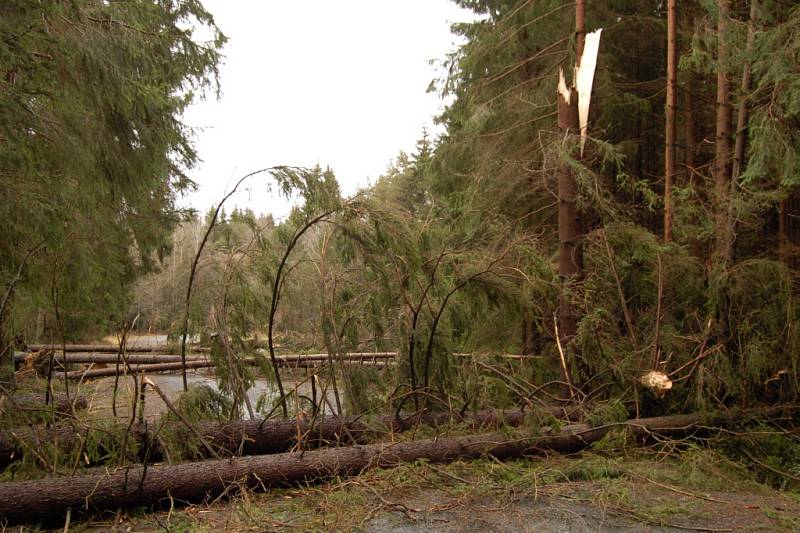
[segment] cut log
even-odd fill
[[[505,425],[518,428],[523,422],[525,414],[519,410],[508,411],[484,410],[462,416],[449,413],[428,413],[401,418],[386,415],[368,423],[359,417],[322,417],[312,425],[308,418],[298,421],[294,419],[274,420],[240,420],[222,423],[207,422],[199,424],[198,428],[204,439],[219,455],[244,455],[267,454],[287,451],[295,447],[301,437],[304,441],[304,446],[310,448],[345,442],[365,443],[382,437],[388,432],[400,433],[421,424],[434,427],[444,425],[450,421],[463,422],[473,429],[489,429]],[[72,453],[92,429],[86,429],[79,432],[72,426],[21,428],[0,432],[0,466],[4,466],[21,457],[24,452],[25,444],[31,445],[38,441],[56,443],[65,454]],[[549,407],[544,410],[556,418],[573,420],[580,414],[577,407]],[[143,426],[134,423],[129,434],[131,439],[141,451],[147,448],[147,436]],[[163,457],[163,451],[157,443],[150,443],[150,460],[158,460]],[[174,424],[165,430],[186,433],[182,425]],[[205,450],[199,448],[198,453],[203,454]],[[120,427],[120,434],[127,429]]]
[[[68,349],[66,357],[59,350],[54,357],[54,361],[60,363],[65,362],[79,364],[97,363],[112,364],[116,363],[117,357],[117,352],[79,351],[73,352]],[[151,353],[142,351],[127,354],[128,362],[132,364],[155,364],[177,362],[181,362],[181,356],[167,353]],[[297,363],[300,368],[310,362],[328,361],[328,354],[290,354],[277,356],[276,357],[280,365],[294,367],[293,363]],[[391,360],[397,356],[397,352],[366,352],[364,353],[349,353],[344,356],[344,361],[373,361],[377,362]],[[544,357],[535,355],[499,354],[494,356],[504,359],[524,361],[533,361]],[[15,363],[19,365],[23,364],[33,355],[39,351],[32,348],[30,352],[15,352]],[[455,353],[452,355],[459,360],[474,357],[476,354],[464,353]],[[187,361],[207,360],[208,355],[187,356]]]
[[[182,362],[173,362],[171,363],[164,363],[144,365],[130,365],[130,367],[123,365],[120,366],[119,373],[124,374],[131,372],[139,373],[144,372],[148,374],[158,372],[181,370],[184,366]],[[115,376],[118,372],[115,367],[100,368],[65,372],[68,379],[90,379],[102,377]],[[185,367],[188,369],[209,368],[214,366],[214,362],[207,360],[186,360]],[[57,377],[63,377],[64,373],[59,373]]]
[[[135,364],[135,356],[131,355],[127,357],[132,368],[121,366],[120,373],[127,373],[132,370],[138,373],[143,371],[147,373],[182,370],[183,365],[180,361],[180,356],[168,356],[160,355],[159,358],[172,357],[178,357],[178,362],[159,362],[152,364]],[[328,356],[324,354],[313,354],[311,355],[296,355],[276,356],[277,363],[281,366],[292,368],[304,368],[322,365],[328,363]],[[396,353],[389,352],[385,353],[359,353],[347,354],[340,359],[344,362],[350,364],[358,363],[379,365],[394,357]],[[103,368],[72,371],[65,373],[68,379],[89,379],[117,375],[116,367]],[[77,361],[111,364],[117,362],[114,354],[110,359],[107,354],[87,355],[73,358],[71,354],[67,354],[67,362],[79,362]],[[186,369],[194,369],[215,367],[215,363],[207,358],[197,357],[191,359],[187,358]],[[256,365],[259,361],[252,357],[240,358],[240,362],[251,365]],[[139,360],[146,361],[149,356],[139,356]]]
[[[90,363],[103,364],[115,364],[118,358],[118,354],[105,353],[83,352],[69,352],[65,355],[60,354],[54,355],[54,362],[60,364],[86,364]],[[126,355],[128,362],[132,364],[155,364],[180,362],[182,358],[178,355],[166,354],[147,354],[135,353]],[[31,352],[29,353],[19,353],[15,354],[15,362],[18,364],[25,364],[31,357],[35,357],[39,352]],[[208,357],[204,355],[195,355],[187,357],[187,361],[208,360]],[[124,359],[120,358],[120,363],[124,365]]]
[[[33,352],[45,350],[52,350],[59,353],[66,348],[66,352],[112,353],[116,354],[119,350],[119,346],[111,344],[69,344],[65,345],[53,344],[33,344],[28,346],[28,350]],[[130,353],[167,352],[175,347],[164,344],[142,345],[133,345],[126,346],[126,352]],[[187,351],[194,352],[209,352],[211,348],[198,346],[187,346]]]
[[[537,436],[521,432],[514,434],[499,432],[462,437],[332,448],[312,451],[216,460],[176,465],[151,465],[144,467],[128,467],[105,473],[0,484],[0,516],[9,523],[19,523],[28,520],[61,520],[67,511],[91,514],[103,511],[147,505],[162,505],[168,502],[199,502],[229,492],[233,485],[249,486],[255,489],[321,481],[336,476],[352,475],[373,468],[387,468],[422,459],[434,462],[441,462],[490,456],[500,459],[524,456],[550,450],[561,452],[576,452],[599,440],[613,429],[623,428],[636,437],[684,435],[705,421],[702,415],[692,414],[641,419],[594,428],[581,424],[571,425],[558,432],[545,429]],[[705,422],[719,423],[720,419]]]

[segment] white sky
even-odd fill
[[[412,151],[425,125],[434,134],[431,118],[443,109],[438,95],[425,93],[430,81],[438,75],[429,60],[441,61],[457,44],[449,29],[452,22],[468,20],[471,16],[448,0],[207,0],[203,2],[229,40],[221,72],[222,98],[195,103],[185,114],[186,124],[198,128],[195,145],[202,161],[189,175],[200,187],[183,202],[203,211],[217,203],[238,178],[254,170],[272,165],[331,166],[345,195],[374,181],[401,150]],[[290,210],[285,200],[268,195],[262,178],[254,178],[248,191],[238,193],[225,204],[228,212],[236,205],[282,217]]]

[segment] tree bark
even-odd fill
[[[334,477],[352,475],[373,468],[389,468],[405,463],[423,459],[433,462],[443,462],[487,456],[503,459],[538,453],[551,450],[568,453],[578,451],[601,439],[611,430],[624,428],[634,438],[646,438],[655,434],[665,436],[684,435],[696,429],[699,424],[720,424],[731,420],[730,415],[707,421],[702,415],[691,414],[634,420],[594,428],[581,424],[571,425],[558,432],[546,429],[538,436],[520,432],[513,434],[499,432],[462,437],[356,446],[241,458],[234,458],[176,465],[158,465],[125,468],[109,473],[6,483],[0,485],[0,515],[9,523],[17,523],[27,520],[61,520],[67,511],[93,514],[101,511],[178,501],[183,502],[199,502],[227,492],[233,484],[241,484],[257,489],[320,481]]]
[[[64,364],[85,364],[89,363],[102,364],[114,364],[118,361],[118,356],[114,354],[104,353],[93,353],[69,352],[66,355],[56,354],[53,359],[55,363]],[[154,364],[179,362],[182,360],[180,355],[166,354],[151,354],[131,354],[126,356],[128,362],[132,364]],[[23,364],[36,358],[39,352],[34,352],[30,353],[18,353],[14,356],[16,364]],[[187,356],[188,361],[208,360],[208,356]]]
[[[737,118],[735,144],[732,174],[732,179],[733,183],[731,187],[733,190],[744,166],[745,147],[747,136],[748,99],[751,83],[751,68],[750,57],[752,54],[755,42],[755,24],[758,13],[758,0],[751,0],[748,29],[745,51],[745,61],[743,68],[740,92],[740,98]]]
[[[729,82],[727,69],[728,63],[727,27],[730,14],[730,0],[718,0],[718,37],[717,73],[716,118],[716,138],[714,168],[716,206],[715,211],[715,235],[714,264],[718,266],[726,266],[732,258],[733,234],[733,229],[728,219],[728,212],[732,199],[730,194],[731,172],[731,111]]]
[[[177,362],[157,362],[153,364],[133,364],[129,367],[121,367],[119,373],[129,373],[129,370],[138,373],[143,371],[147,373],[171,371],[186,369],[194,369],[215,367],[216,363],[209,359],[186,359],[184,364],[179,357]],[[304,368],[321,366],[327,363],[327,357],[287,356],[289,357],[275,356],[275,363],[281,367],[298,368]],[[68,379],[90,379],[117,375],[118,371],[115,367],[70,371],[65,373]],[[375,364],[380,364],[394,357],[394,355],[382,354],[348,354],[341,357],[342,361],[346,363]],[[240,360],[243,364],[257,365],[259,361],[251,356]]]
[[[571,354],[574,350],[573,340],[577,332],[577,322],[570,295],[570,289],[582,275],[583,265],[581,237],[583,233],[582,221],[577,208],[578,186],[575,178],[568,164],[564,162],[560,166],[558,173],[558,193],[559,275],[562,282],[562,291],[559,299],[558,316],[558,328],[563,345]],[[558,93],[558,127],[568,141],[579,132],[577,93],[572,87],[567,94]],[[565,383],[571,382],[567,374],[561,376]],[[568,371],[562,364],[562,374]]]
[[[451,421],[463,422],[473,429],[488,429],[505,425],[518,428],[524,421],[525,413],[519,410],[507,411],[484,410],[462,416],[456,413],[428,413],[402,418],[391,416],[382,416],[367,425],[360,417],[340,417],[332,416],[319,418],[312,424],[311,419],[241,420],[222,423],[206,422],[196,425],[204,440],[221,456],[267,454],[284,452],[294,448],[302,439],[304,448],[322,447],[334,443],[348,442],[363,443],[376,440],[387,433],[400,433],[413,428],[420,424],[432,427],[441,426]],[[74,452],[92,431],[107,432],[107,428],[100,430],[89,428],[79,431],[73,426],[22,428],[0,431],[0,466],[4,466],[21,457],[26,447],[33,445],[38,441],[56,444],[67,455]],[[129,436],[132,442],[137,442],[139,450],[144,450],[150,445],[149,457],[153,460],[159,460],[165,456],[158,442],[148,443],[145,427],[135,423],[130,430]],[[558,419],[576,420],[581,412],[576,406],[554,407],[542,408],[546,413]],[[174,431],[191,439],[184,427],[171,422],[166,431]],[[198,449],[199,457],[208,457],[204,449]],[[127,425],[119,428],[120,434],[127,430]]]
[[[734,255],[734,242],[736,227],[736,220],[733,200],[738,187],[739,181],[744,164],[747,135],[748,100],[751,82],[751,69],[750,58],[752,54],[755,42],[755,22],[758,12],[758,0],[751,0],[747,37],[745,49],[745,61],[743,68],[741,83],[735,137],[735,143],[733,155],[733,163],[729,187],[729,194],[725,227],[729,234],[729,240],[727,253],[730,260]]]
[[[134,373],[137,374],[143,371],[148,374],[155,372],[161,372],[214,367],[215,363],[209,360],[190,360],[186,359],[184,363],[179,361],[175,362],[151,364],[141,364],[137,365],[123,366],[118,370],[114,367],[98,368],[83,370],[69,371],[65,373],[67,379],[90,379]]]
[[[673,241],[673,208],[672,187],[675,174],[676,130],[677,82],[677,0],[668,0],[667,45],[667,70],[665,132],[665,163],[664,186],[664,241],[668,243]]]
[[[572,285],[582,277],[583,267],[582,246],[583,226],[582,219],[577,207],[578,187],[574,174],[567,163],[562,162],[558,171],[558,196],[559,274],[562,284],[561,294],[559,299],[557,336],[564,341],[560,343],[567,349],[569,355],[576,354],[576,347],[573,341],[577,333],[577,320],[570,296]],[[564,82],[563,73],[558,87],[557,106],[557,117],[559,129],[567,141],[580,132],[578,109],[578,96],[573,84],[568,88]],[[576,67],[579,67],[585,44],[585,0],[577,0],[575,13],[576,35]],[[571,383],[567,361],[560,361],[563,382],[567,384]],[[562,391],[562,395],[567,399],[572,392],[566,384]]]
[[[62,348],[66,348],[67,352],[106,353],[111,353],[116,354],[120,346],[105,344],[68,344],[63,347],[60,345],[55,345],[33,344],[28,346],[28,350],[32,352],[47,350],[52,350],[56,352],[62,352]],[[158,345],[140,346],[126,346],[126,352],[133,353],[166,352],[170,351],[170,346],[163,344]],[[194,347],[188,346],[187,350],[193,352],[210,352],[210,348],[204,347]]]
[[[77,353],[68,352],[66,356],[58,354],[54,356],[54,361],[59,363],[78,364],[94,363],[101,364],[113,364],[117,362],[117,355],[102,353]],[[180,355],[166,354],[132,354],[126,356],[129,364],[154,364],[179,362],[183,360]],[[356,361],[380,361],[395,358],[396,352],[372,352],[355,353],[343,354],[343,360]],[[291,366],[295,363],[319,362],[327,360],[327,356],[323,354],[310,354],[306,355],[300,354],[277,356],[279,364]],[[15,362],[22,365],[37,353],[19,353],[15,355]],[[210,361],[209,356],[188,356],[186,361]],[[248,356],[245,361],[255,364],[256,359]]]
[[[581,59],[584,51],[586,31],[585,30],[585,14],[586,4],[585,0],[577,0],[576,3],[575,17],[576,25],[576,66],[580,66]]]

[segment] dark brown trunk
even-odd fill
[[[733,188],[739,178],[744,167],[745,147],[747,136],[748,98],[750,92],[751,78],[751,65],[749,59],[753,51],[755,38],[754,27],[758,12],[758,0],[751,0],[750,16],[748,27],[748,32],[745,50],[745,62],[743,66],[736,130],[735,146],[732,172]]]
[[[456,413],[430,413],[403,418],[388,416],[379,417],[367,426],[359,417],[322,417],[312,425],[311,419],[251,420],[241,420],[223,423],[206,422],[199,425],[198,429],[203,438],[220,456],[266,454],[288,451],[296,446],[301,439],[304,448],[312,448],[354,440],[360,444],[376,440],[388,433],[400,433],[413,428],[420,424],[433,427],[441,426],[449,422],[464,422],[473,429],[489,429],[505,425],[518,428],[523,422],[526,414],[521,411],[502,411],[486,410],[460,416]],[[67,455],[74,452],[87,437],[88,433],[97,432],[98,442],[108,429],[77,432],[73,426],[20,428],[11,431],[0,432],[0,465],[6,465],[22,456],[25,449],[38,441],[56,444]],[[163,459],[163,451],[157,442],[147,443],[147,434],[143,425],[133,424],[129,434],[132,442],[137,443],[137,449],[145,450],[150,446],[149,456],[151,460]],[[559,419],[576,420],[580,413],[577,407],[550,407],[542,409],[548,414]],[[171,423],[164,431],[177,433],[191,439],[184,425]],[[200,448],[197,457],[208,457],[207,450]],[[119,434],[123,433],[127,428],[119,427]]]
[[[673,179],[675,175],[676,125],[677,89],[677,0],[668,0],[667,47],[667,76],[666,99],[665,150],[664,199],[664,240],[667,244],[673,240],[673,208],[672,189]]]
[[[716,138],[714,168],[715,190],[715,237],[714,264],[718,266],[726,266],[732,257],[733,235],[733,229],[729,223],[728,210],[732,199],[730,194],[731,174],[731,111],[729,82],[727,70],[728,64],[727,28],[730,11],[730,0],[718,0],[719,13],[718,26],[717,88],[716,105]]]
[[[562,283],[562,289],[559,301],[557,335],[566,351],[564,358],[569,358],[576,354],[576,347],[573,341],[577,333],[577,320],[570,296],[571,289],[582,276],[583,266],[582,249],[583,223],[577,207],[578,187],[575,177],[568,164],[564,162],[560,166],[558,173],[558,197],[559,273]],[[568,87],[560,87],[557,98],[557,116],[559,129],[569,144],[573,136],[580,133],[578,110],[578,94],[572,85]],[[585,0],[577,0],[576,5],[575,19],[576,29],[576,66],[580,65],[585,43]],[[569,360],[561,360],[560,365],[565,386],[571,382],[569,371]],[[567,388],[562,388],[562,396],[566,399],[573,392]]]
[[[558,432],[544,429],[540,435],[501,432],[454,438],[439,438],[431,440],[387,443],[260,456],[216,460],[176,465],[158,465],[128,468],[96,475],[86,475],[0,484],[0,516],[10,524],[25,521],[61,520],[69,508],[74,513],[88,513],[172,502],[199,502],[226,493],[232,486],[240,484],[258,489],[321,481],[334,477],[352,475],[373,468],[388,468],[422,459],[433,462],[444,462],[488,456],[504,459],[553,450],[566,453],[578,451],[601,439],[610,431],[625,427],[629,435],[639,438],[647,438],[653,435],[671,436],[688,434],[700,424],[724,424],[731,417],[720,417],[712,421],[705,420],[701,415],[676,415],[656,418],[633,420],[626,424],[610,425],[594,428],[581,424],[571,425]]]
[[[736,228],[736,219],[734,209],[734,198],[742,171],[744,167],[745,151],[747,136],[748,99],[750,91],[751,67],[749,59],[753,52],[755,36],[754,25],[758,10],[758,0],[752,0],[745,51],[745,61],[743,68],[740,90],[739,103],[735,135],[735,143],[727,209],[726,223],[725,225],[728,232],[729,243],[728,258],[732,259],[734,255],[734,244]]]
[[[577,0],[576,3],[575,19],[576,25],[576,66],[579,66],[584,51],[586,31],[585,30],[585,0]]]
[[[574,353],[575,347],[573,341],[577,331],[577,322],[570,293],[576,282],[580,280],[582,273],[582,221],[577,208],[578,186],[572,171],[567,163],[561,163],[558,175],[558,193],[559,259],[558,264],[560,277],[563,285],[558,308],[558,332],[562,345],[567,352],[566,357]],[[579,129],[577,102],[577,92],[570,88],[570,102],[562,94],[558,94],[558,115],[559,129],[568,137],[572,137],[578,133]],[[566,365],[560,365],[562,369],[562,378],[565,383],[569,383],[570,379]],[[564,390],[562,394],[566,393],[565,398],[572,391]]]

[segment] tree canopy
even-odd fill
[[[99,325],[128,308],[128,288],[138,272],[152,268],[154,261],[168,253],[170,233],[181,217],[175,200],[193,185],[186,172],[197,162],[189,128],[182,122],[182,112],[193,99],[217,88],[217,68],[225,39],[202,4],[196,0],[131,2],[90,0],[60,1],[17,0],[4,3],[0,32],[0,172],[0,216],[4,234],[0,242],[0,281],[8,294],[0,319],[2,335],[8,332],[6,325],[38,307],[61,306],[62,330],[71,335],[85,325]],[[193,36],[202,26],[210,30],[211,42],[197,42]]]

